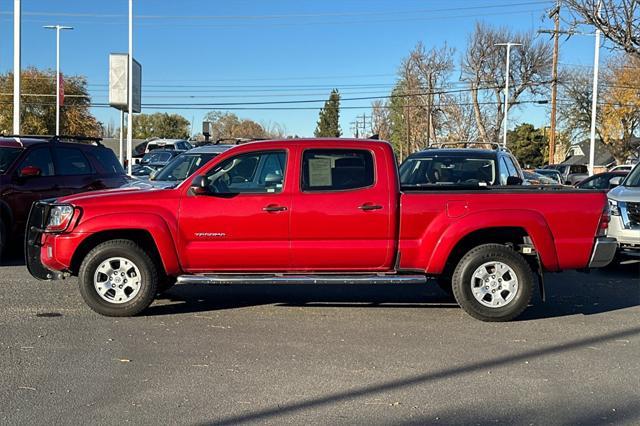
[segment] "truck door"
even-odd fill
[[[255,271],[286,270],[290,265],[289,223],[291,210],[291,193],[285,186],[287,150],[264,150],[266,151],[242,153],[225,160],[205,173],[207,186],[206,193],[196,195],[190,192],[181,201],[179,216],[179,251],[183,268],[189,272],[224,271]]]
[[[351,149],[338,148],[334,149],[301,149],[300,192],[294,196],[291,223],[292,267],[297,270],[376,270],[389,268],[392,262],[394,245],[393,212],[396,206],[391,205],[392,198],[388,180],[389,171],[385,169],[385,165],[376,162],[374,152],[367,149]]]

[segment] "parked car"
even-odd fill
[[[562,164],[556,164],[554,165],[548,165],[543,168],[548,169],[552,169],[557,170],[561,173],[563,183],[569,185],[574,185],[588,177],[589,175],[588,169],[586,165],[572,164],[574,165]]]
[[[624,164],[622,165],[617,165],[610,168],[609,171],[613,172],[614,171],[623,171],[628,173],[633,169],[634,165],[632,164]]]
[[[188,141],[179,139],[155,139],[147,143],[145,149],[145,153],[158,149],[167,149],[179,151],[186,151],[193,148],[193,147]]]
[[[538,168],[539,169],[534,169],[534,172],[544,176],[550,178],[556,182],[554,183],[560,184],[564,184],[561,173],[557,170],[556,169],[552,169]]]
[[[611,221],[608,234],[616,239],[619,246],[620,254],[625,255],[632,254],[637,256],[640,255],[640,165],[636,165],[633,169],[620,184],[608,192],[608,196],[611,213]]]
[[[439,185],[476,186],[511,185],[521,185],[524,181],[524,176],[518,162],[509,151],[495,145],[496,149],[474,148],[446,148],[434,147],[410,155],[402,164],[399,170],[402,185],[417,187]],[[447,146],[452,144],[443,144]]]
[[[211,144],[194,148],[174,158],[162,168],[151,173],[148,180],[138,180],[129,182],[125,187],[148,188],[166,188],[173,187],[177,185],[209,161],[218,155],[233,147],[234,145]]]
[[[628,172],[620,171],[609,172],[599,173],[594,175],[587,178],[575,185],[577,188],[584,189],[590,189],[609,190],[619,185],[622,181],[628,174]]]
[[[144,155],[144,156],[140,162],[132,167],[132,175],[139,178],[146,178],[150,176],[150,174],[164,167],[173,159],[183,152],[169,149],[155,149]]]
[[[605,266],[614,256],[617,242],[604,236],[609,218],[605,193],[560,187],[478,185],[500,180],[496,162],[506,161],[505,151],[475,153],[469,162],[460,164],[460,157],[438,150],[405,163],[406,172],[422,168],[422,162],[432,162],[429,168],[460,173],[472,172],[475,185],[435,184],[423,187],[417,183],[401,184],[391,144],[379,140],[311,139],[256,142],[239,145],[219,155],[175,188],[156,190],[127,190],[65,197],[37,204],[30,217],[29,240],[40,244],[26,244],[28,270],[38,279],[58,279],[66,274],[77,275],[81,296],[94,311],[111,316],[132,316],[146,309],[159,291],[164,291],[175,283],[226,284],[237,283],[427,283],[427,275],[449,280],[457,302],[473,317],[487,321],[506,321],[516,317],[529,305],[536,280],[544,270],[553,271]],[[495,170],[485,176],[484,167]]]
[[[558,185],[559,183],[554,179],[532,171],[528,170],[523,170],[524,180],[525,180],[524,184],[529,185]]]
[[[59,197],[80,192],[109,188],[121,187],[128,179],[113,152],[99,143],[99,139],[85,140],[89,143],[72,142],[46,138],[0,137],[0,256],[8,241],[19,241],[23,235],[28,214],[33,202],[43,199]]]

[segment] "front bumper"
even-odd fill
[[[637,227],[629,225],[625,226],[624,220],[622,216],[612,216],[608,227],[607,236],[608,236],[616,239],[621,249],[634,250],[640,250],[640,227]]]
[[[32,205],[27,223],[25,234],[25,245],[24,250],[27,269],[32,276],[40,280],[51,280],[62,279],[64,276],[62,272],[52,270],[47,268],[43,265],[41,257],[43,242],[44,230],[52,204],[45,202],[37,202]]]
[[[608,265],[614,258],[618,247],[618,243],[614,238],[606,237],[598,237],[595,241],[593,250],[589,264],[589,268],[600,268]]]

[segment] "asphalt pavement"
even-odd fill
[[[400,424],[640,424],[640,269],[638,264],[586,274],[575,272],[547,275],[547,303],[536,298],[521,318],[511,323],[482,323],[468,316],[434,286],[332,285],[327,286],[291,285],[177,286],[139,317],[118,319],[102,317],[89,310],[79,297],[76,278],[60,282],[38,282],[29,276],[20,260],[12,260],[0,268],[0,424],[65,424],[358,424],[377,425]]]

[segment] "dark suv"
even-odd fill
[[[524,181],[524,175],[515,157],[507,150],[496,144],[490,144],[494,149],[485,149],[486,144],[460,143],[444,143],[410,155],[400,166],[400,180],[403,187],[416,187],[436,185],[481,186],[522,185]],[[474,149],[470,146],[479,146]]]
[[[129,180],[113,152],[99,143],[99,138],[85,141],[91,143],[67,142],[68,139],[28,137],[0,137],[0,257],[7,243],[21,240],[29,211],[33,202],[41,199],[54,198],[86,191],[120,187]]]

